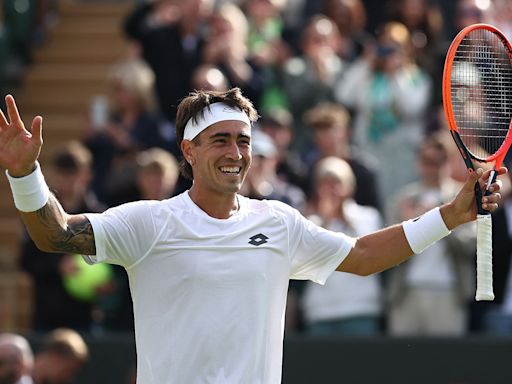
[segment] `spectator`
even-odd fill
[[[512,18],[512,7],[509,1],[505,0],[494,0],[488,8],[485,15],[485,22],[493,25],[502,31],[506,37],[510,40],[512,39],[512,26],[510,22]]]
[[[304,121],[311,129],[313,133],[313,147],[306,159],[306,163],[312,170],[316,162],[326,157],[335,156],[347,161],[355,175],[356,181],[356,188],[353,197],[358,204],[377,208],[381,207],[378,198],[376,179],[376,164],[371,156],[352,147],[350,143],[351,130],[350,123],[350,116],[345,108],[340,105],[333,103],[322,103],[307,111],[304,117]],[[309,180],[313,180],[310,174]],[[312,188],[310,184],[308,191]],[[357,188],[358,184],[362,188]]]
[[[171,197],[174,193],[179,173],[177,160],[168,152],[160,148],[152,148],[139,153],[136,158],[136,182],[140,195],[140,199],[151,200],[161,200]]]
[[[449,238],[444,239],[428,249],[409,262],[405,262],[389,271],[388,288],[389,304],[388,321],[389,333],[394,336],[461,336],[466,333],[468,324],[468,302],[474,289],[471,279],[475,272],[472,266],[475,254],[475,225],[466,225],[456,229]],[[397,194],[394,221],[407,220],[421,215],[432,207],[452,199],[461,184],[449,177],[448,154],[443,142],[435,136],[431,136],[423,142],[418,153],[417,164],[420,180],[405,187]]]
[[[225,75],[215,66],[207,64],[204,64],[197,67],[192,75],[192,89],[197,90],[203,90],[220,91],[220,92],[228,90],[228,86],[229,82]]]
[[[283,44],[282,36],[284,25],[281,15],[284,9],[287,0],[244,0],[243,9],[249,22],[248,46],[251,55],[256,58],[259,63],[267,66],[280,62],[279,55],[283,55],[283,48],[287,48]]]
[[[322,15],[315,15],[309,20],[302,33],[301,44],[301,54],[288,60],[284,66],[282,76],[283,87],[289,104],[290,111],[294,116],[301,117],[309,109],[322,102],[333,101],[333,85],[340,79],[345,67],[345,62],[338,56],[340,45],[340,35],[337,27],[333,21]],[[307,150],[310,145],[310,139],[307,130],[299,119],[296,123],[296,133],[293,147],[300,150]]]
[[[34,297],[33,326],[36,331],[48,331],[57,327],[64,326],[88,331],[93,323],[93,313],[94,303],[87,301],[83,301],[72,296],[64,286],[63,279],[76,273],[76,260],[73,254],[64,254],[49,253],[39,250],[28,236],[23,236],[21,248],[21,266],[32,278],[34,286],[33,293]],[[90,189],[92,156],[89,151],[78,142],[70,142],[56,150],[50,161],[50,171],[48,175],[48,182],[54,192],[61,200],[62,206],[70,212],[79,212],[84,209],[100,212],[106,208],[100,204]]]
[[[149,64],[155,74],[156,80],[155,84],[160,110],[169,121],[174,122],[178,103],[184,97],[191,91],[191,79],[193,71],[200,64],[202,48],[204,41],[203,33],[205,29],[207,18],[211,15],[213,0],[156,0],[140,4],[126,19],[124,28],[126,34],[136,45],[141,57]]]
[[[366,9],[363,0],[326,0],[324,7],[324,14],[332,20],[337,26],[340,33],[341,41],[339,51],[339,55],[347,62],[352,62],[359,56],[369,40],[373,40],[373,37],[365,30],[366,22]]]
[[[285,203],[301,211],[304,209],[305,199],[303,191],[299,188],[279,178],[277,174],[278,155],[276,147],[271,137],[261,131],[255,130],[252,133],[252,151],[253,161],[249,172],[243,186],[241,193],[248,197],[258,199],[274,199]]]
[[[454,19],[451,25],[455,28],[452,31],[451,38],[455,37],[456,34],[465,27],[474,24],[481,23],[485,21],[485,13],[481,8],[477,6],[477,2],[474,0],[457,0],[456,5]]]
[[[33,353],[29,343],[23,336],[9,333],[0,333],[0,383],[5,384],[33,384],[31,377],[31,374],[34,362]]]
[[[287,107],[287,102],[279,83],[279,71],[284,62],[291,57],[292,53],[290,48],[283,38],[285,25],[282,16],[287,5],[287,0],[243,0],[243,9],[247,17],[249,25],[249,30],[247,40],[250,60],[263,72],[264,80],[264,86],[261,94],[258,99],[254,99],[257,107],[264,111],[274,107]]]
[[[291,146],[295,136],[295,125],[293,117],[289,111],[283,108],[275,107],[264,112],[258,122],[259,129],[264,133],[271,137],[277,150],[278,163],[276,171],[280,179],[293,184],[305,191],[307,187],[307,176],[306,167],[302,160],[300,154]]]
[[[88,360],[89,354],[87,345],[80,334],[70,329],[60,328],[50,332],[46,336],[40,351],[36,353],[34,367],[32,375],[34,384],[71,384],[76,382],[80,372]]]
[[[404,185],[415,180],[417,176],[414,166],[416,151],[426,129],[426,116],[431,99],[431,80],[427,73],[417,65],[411,53],[409,32],[403,24],[392,22],[384,25],[379,35],[377,46],[369,46],[362,57],[351,65],[336,89],[337,100],[350,108],[354,113],[353,141],[361,151],[376,158],[380,167],[377,180],[379,197],[383,205],[385,220],[389,220],[390,215],[389,198]]]
[[[442,43],[445,41],[444,30],[444,22],[439,5],[431,0],[393,0],[388,1],[389,15],[389,20],[398,22],[404,24],[408,29],[411,39],[412,54],[419,66],[426,71],[431,76],[434,90],[433,92],[432,105],[435,106],[441,102],[442,92],[441,90],[443,66],[447,47]]]
[[[247,18],[239,7],[227,2],[214,11],[209,21],[210,32],[202,50],[202,63],[216,66],[226,77],[230,85],[239,87],[246,96],[258,101],[260,98],[264,80],[261,71],[261,66],[256,65],[256,63],[250,59],[247,43],[248,35],[248,25]]]
[[[429,0],[398,0],[398,1],[388,1],[389,13],[389,20],[401,23],[406,26],[410,34],[413,54],[420,66],[432,73],[433,66],[437,65],[437,60],[440,54],[440,45],[443,39],[443,31],[444,23],[440,9],[438,4]]]
[[[133,161],[138,151],[153,147],[162,147],[171,151],[178,151],[175,147],[175,137],[171,126],[163,124],[159,118],[154,108],[154,73],[143,61],[136,59],[126,59],[115,64],[111,71],[109,79],[110,98],[109,107],[109,114],[103,118],[103,124],[98,127],[91,126],[86,133],[85,142],[95,157],[93,167],[94,173],[93,188],[100,198],[110,206],[133,200],[135,192],[128,189],[122,189],[130,183],[128,167]]]
[[[307,333],[313,335],[330,335],[334,334],[355,335],[375,335],[380,333],[382,312],[380,275],[376,274],[364,277],[346,273],[338,273],[326,282],[324,286],[308,282],[305,289],[303,299],[303,309]],[[382,228],[382,220],[380,214],[375,208],[361,206],[351,199],[356,189],[356,179],[348,163],[337,157],[325,157],[315,165],[313,174],[314,186],[313,195],[309,202],[306,212],[307,217],[315,223],[327,229],[347,233],[353,236],[362,236]]]

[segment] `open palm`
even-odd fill
[[[14,98],[8,94],[5,99],[7,108],[7,117],[0,109],[0,167],[7,169],[12,176],[23,176],[29,174],[34,168],[35,163],[39,156],[42,144],[42,116],[36,116],[32,122],[30,132],[26,129],[18,111]]]

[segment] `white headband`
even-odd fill
[[[190,118],[185,126],[183,140],[192,140],[201,132],[216,122],[234,120],[245,122],[248,126],[252,126],[247,114],[242,111],[238,108],[231,107],[225,103],[219,102],[218,103],[214,103],[204,108],[197,118],[197,124],[194,118]]]

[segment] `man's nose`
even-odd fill
[[[230,143],[226,157],[227,157],[234,160],[240,160],[242,157],[240,149],[237,142],[233,142],[231,143]]]

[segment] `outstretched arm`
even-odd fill
[[[337,269],[339,271],[348,272],[360,275],[368,275],[382,271],[397,265],[411,257],[414,253],[405,234],[402,224],[397,224],[357,239],[355,246]],[[474,186],[478,181],[482,186],[489,177],[490,171],[479,170],[478,172],[471,172],[461,190],[452,202],[445,204],[440,207],[441,216],[447,229],[451,230],[460,225],[476,219],[476,210]],[[484,197],[483,208],[491,212],[496,210],[501,199],[500,190],[500,183],[493,183],[489,188],[491,195]],[[498,174],[505,174],[508,170],[503,167],[498,170]]]
[[[44,197],[43,202],[34,209],[20,209],[20,203],[16,204],[31,237],[40,249],[49,252],[59,252],[87,254],[95,254],[95,247],[94,236],[90,222],[84,215],[68,215],[55,197],[50,193],[40,193],[32,188],[29,197],[24,197],[30,207],[33,203],[32,196]],[[14,98],[9,95],[5,97],[8,119],[0,109],[0,166],[6,169],[13,182],[21,186],[28,180],[32,180],[32,185],[39,185],[33,181],[36,174],[40,171],[37,162],[42,146],[42,117],[37,116],[33,119],[30,131],[26,129],[18,111]],[[41,189],[47,189],[46,185],[42,184]]]

